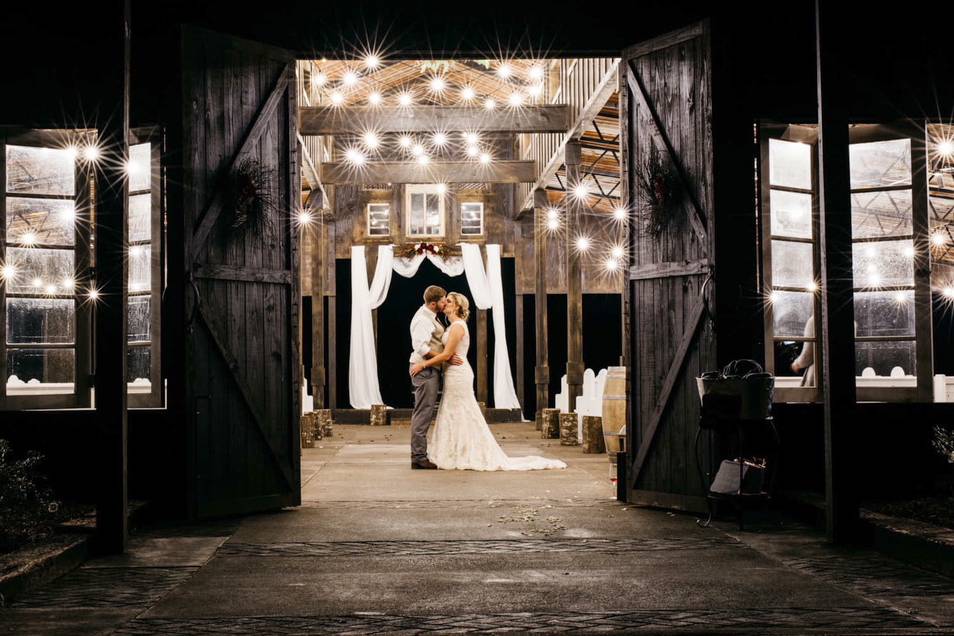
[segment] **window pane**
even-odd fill
[[[772,293],[772,306],[774,337],[805,337],[805,328],[808,321],[813,316],[814,304],[814,295],[809,292],[799,292],[777,291]]]
[[[151,190],[151,144],[149,143],[130,145],[130,157],[127,169],[129,180],[129,190],[134,191]]]
[[[43,294],[72,293],[74,284],[74,253],[70,250],[62,250],[27,248],[7,248],[7,264],[13,266],[15,271],[12,281],[7,279],[8,292]]]
[[[7,146],[6,158],[7,162],[7,180],[6,187],[8,193],[64,195],[69,196],[75,195],[75,155],[66,149],[29,147],[25,146]]]
[[[883,241],[864,243],[854,243],[853,248],[853,271],[855,287],[871,288],[901,285],[914,285],[913,256],[913,241],[905,241]]]
[[[811,357],[806,359],[814,359],[814,349],[815,343],[802,341],[774,341],[774,375],[785,377],[802,376],[806,371],[803,369],[797,372],[791,369],[792,363],[808,348],[812,350]],[[813,383],[805,386],[814,386]]]
[[[482,234],[483,216],[483,203],[461,203],[461,235],[478,235]]]
[[[6,303],[7,311],[6,323],[7,327],[7,341],[12,344],[40,343],[65,344],[74,342],[74,322],[75,304],[72,299],[22,298],[8,298]]]
[[[72,383],[74,379],[74,351],[70,349],[7,349],[7,370],[8,374],[7,387],[9,394],[17,394],[16,388],[19,383],[35,384],[40,383]],[[69,387],[66,392],[72,392],[72,387]]]
[[[916,343],[912,341],[904,341],[902,342],[857,342],[856,347],[856,372],[858,376],[870,375],[870,371],[865,373],[866,368],[873,369],[875,376],[889,377],[894,367],[900,367],[904,375],[916,375]]]
[[[772,190],[770,194],[771,216],[771,231],[774,236],[782,236],[798,238],[812,238],[812,196],[809,194],[795,193],[777,190]]]
[[[811,190],[811,147],[807,144],[770,139],[769,147],[770,185],[798,188],[807,190]]]
[[[772,285],[777,286],[806,288],[814,282],[812,245],[808,243],[798,243],[780,240],[772,240]]]
[[[150,289],[151,273],[151,248],[150,244],[143,244],[139,245],[134,245],[129,248],[129,270],[128,274],[129,288],[129,292],[145,291]]]
[[[132,242],[151,240],[151,194],[132,195],[129,200],[129,215],[128,240]]]
[[[7,200],[7,242],[13,244],[42,244],[71,246],[75,241],[75,205],[72,199],[35,199],[10,196]]]
[[[850,174],[851,188],[862,188],[911,184],[910,143],[909,138],[867,143],[851,144],[849,148]]]
[[[390,204],[369,204],[368,209],[368,234],[371,236],[386,236],[390,234],[389,222],[390,222]]]
[[[872,336],[913,336],[915,332],[914,301],[914,290],[905,291],[859,292],[855,294],[855,311],[856,333],[857,337]]]
[[[151,376],[151,351],[149,347],[129,347],[127,350],[127,382],[148,386],[151,384],[149,380]]]
[[[128,332],[127,337],[129,342],[149,342],[151,332],[150,325],[150,310],[151,300],[149,296],[133,296],[128,298]]]
[[[909,235],[913,233],[912,224],[912,195],[910,190],[852,194],[852,237],[857,238],[900,235]]]

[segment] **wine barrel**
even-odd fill
[[[615,459],[615,453],[622,450],[623,441],[620,436],[625,436],[627,403],[626,385],[627,371],[626,367],[608,367],[602,402],[602,429],[606,450],[611,459]]]

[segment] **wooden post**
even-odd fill
[[[523,325],[524,315],[524,295],[516,292],[515,305],[515,322],[516,326],[515,353],[516,393],[521,406],[525,405],[525,382],[524,378],[525,360],[525,341]]]
[[[315,220],[310,227],[311,249],[311,277],[312,355],[311,384],[315,410],[325,409],[325,368],[324,359],[325,355],[324,336],[324,276],[325,222],[321,211],[323,203],[320,190],[315,190],[309,197],[309,206]]]
[[[566,198],[566,224],[567,290],[567,366],[568,412],[575,412],[576,400],[582,393],[583,378],[582,339],[582,255],[575,245],[581,230],[582,215],[585,202],[569,194]],[[565,155],[567,190],[571,191],[580,181],[581,147],[579,140],[567,142],[565,149]]]
[[[817,83],[819,115],[819,175],[821,267],[821,320],[816,322],[816,336],[820,338],[823,357],[824,433],[825,445],[827,534],[830,542],[843,543],[851,540],[857,528],[858,504],[854,481],[856,413],[855,356],[848,119],[843,69],[839,68],[844,60],[844,26],[836,16],[838,9],[820,0],[816,0]]]
[[[534,239],[535,275],[535,305],[536,331],[535,336],[536,358],[535,378],[536,388],[536,405],[537,415],[549,406],[548,327],[547,302],[547,217],[549,202],[546,192],[543,188],[537,188],[534,192]]]
[[[112,3],[117,11],[105,14],[116,17],[111,31],[112,45],[105,47],[108,58],[101,61],[101,72],[111,75],[108,93],[100,96],[107,107],[105,120],[99,127],[99,142],[102,148],[102,158],[97,167],[97,202],[95,234],[97,261],[96,280],[101,296],[96,315],[96,340],[95,399],[100,458],[97,462],[100,476],[96,509],[96,549],[103,553],[121,553],[125,551],[128,537],[127,516],[127,402],[126,379],[127,331],[127,260],[128,180],[124,168],[129,152],[129,119],[130,9],[128,0]]]
[[[477,337],[477,401],[486,403],[488,399],[488,327],[487,310],[478,310],[476,327]]]

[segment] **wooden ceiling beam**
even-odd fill
[[[347,133],[359,133],[366,130],[373,130],[379,133],[400,132],[420,132],[469,130],[485,132],[539,133],[566,132],[570,124],[569,108],[565,105],[549,105],[529,106],[513,109],[503,105],[492,111],[477,107],[440,106],[425,105],[399,109],[352,107],[305,107],[300,109],[300,134],[305,135],[331,135]]]
[[[321,183],[328,184],[362,185],[388,183],[509,183],[534,182],[537,177],[534,161],[498,160],[486,165],[471,161],[434,161],[426,165],[421,165],[413,161],[385,161],[369,162],[359,167],[346,163],[321,163]]]

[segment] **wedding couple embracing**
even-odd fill
[[[565,462],[536,456],[508,457],[499,446],[483,415],[474,393],[474,373],[467,360],[470,338],[466,320],[469,314],[469,300],[458,292],[447,293],[439,286],[429,286],[424,293],[424,304],[412,318],[410,328],[413,351],[410,358],[410,374],[415,396],[411,425],[411,462],[414,469],[451,469],[489,471],[506,470],[515,471],[566,468]],[[438,314],[443,314],[448,324],[446,329]]]

